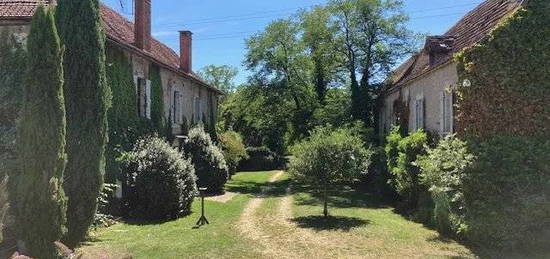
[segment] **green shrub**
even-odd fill
[[[3,177],[0,181],[0,245],[3,241],[3,231],[7,224],[9,203],[7,189],[7,177]]]
[[[247,158],[248,156],[245,145],[243,143],[242,137],[237,133],[233,131],[228,131],[220,134],[220,141],[224,155],[229,171],[231,175],[236,173],[239,162],[243,159]]]
[[[394,128],[388,137],[387,136],[386,154],[388,161],[388,169],[392,176],[390,182],[393,187],[406,204],[408,208],[414,208],[418,205],[419,199],[423,189],[419,181],[419,168],[412,162],[416,161],[417,157],[425,152],[425,146],[428,141],[428,135],[422,130],[417,131],[406,137],[402,138],[398,128]]]
[[[56,9],[57,26],[62,43],[65,47],[64,64],[64,85],[65,103],[67,118],[67,154],[66,179],[63,186],[68,197],[67,218],[67,233],[63,240],[65,244],[71,248],[75,248],[79,242],[84,240],[93,221],[97,206],[97,198],[100,193],[104,179],[105,167],[105,151],[108,138],[107,113],[111,103],[111,91],[106,79],[105,49],[106,37],[101,23],[100,4],[99,0],[59,0]]]
[[[468,175],[464,180],[464,196],[466,209],[466,218],[468,225],[467,237],[478,244],[508,248],[530,247],[539,246],[547,249],[550,245],[550,151],[550,140],[546,138],[537,139],[529,137],[511,136],[496,136],[490,139],[482,141],[470,140],[472,152],[477,156],[476,161],[468,171]]]
[[[348,129],[316,128],[308,139],[296,145],[292,148],[292,152],[295,157],[291,161],[289,168],[289,173],[294,180],[307,183],[312,185],[320,191],[324,193],[324,215],[328,217],[327,200],[328,187],[335,184],[348,183],[362,175],[368,173],[368,168],[371,162],[372,151],[365,148],[362,139],[355,135]]]
[[[203,125],[198,125],[190,130],[189,134],[189,138],[184,145],[183,150],[185,156],[190,158],[194,166],[197,177],[197,186],[200,188],[208,188],[207,192],[212,193],[219,193],[223,192],[225,183],[227,182],[229,174],[227,166],[221,149],[215,145],[208,134],[204,130]]]
[[[286,163],[285,159],[265,146],[259,147],[247,147],[246,149],[247,157],[240,162],[238,169],[240,171],[260,171],[281,169],[285,167]]]
[[[189,214],[192,202],[197,193],[195,170],[189,159],[183,159],[180,153],[163,140],[157,137],[150,137],[139,140],[132,151],[124,154],[122,158],[125,173],[128,177],[127,186],[128,190],[124,191],[128,194],[126,198],[128,204],[129,216],[135,218],[151,220],[162,220],[173,219],[183,215]]]
[[[466,226],[464,221],[465,209],[463,186],[463,182],[467,174],[467,169],[471,166],[474,161],[474,156],[468,151],[466,142],[462,141],[453,135],[449,135],[439,142],[435,148],[428,149],[426,155],[419,156],[416,162],[417,166],[421,169],[420,179],[422,184],[428,187],[434,202],[433,221],[439,231],[449,234],[463,235]]]
[[[28,37],[27,46],[29,57],[27,61],[27,70],[25,78],[21,113],[17,128],[18,168],[17,173],[10,175],[10,194],[12,201],[14,216],[20,248],[26,255],[43,258],[56,258],[57,252],[53,243],[61,238],[65,230],[66,197],[63,191],[64,173],[66,160],[65,145],[65,112],[63,90],[63,53],[55,25],[53,10],[39,7],[32,20],[31,29]]]

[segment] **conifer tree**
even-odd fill
[[[106,80],[105,69],[105,37],[100,18],[100,4],[98,0],[59,0],[57,8],[57,23],[61,39],[66,51],[64,59],[65,77],[64,89],[66,102],[67,120],[67,152],[68,158],[64,188],[68,198],[67,219],[68,232],[64,239],[65,244],[72,248],[84,239],[93,220],[97,207],[97,198],[102,187],[105,168],[105,148],[107,140],[107,113],[110,103],[111,94]]]
[[[23,93],[22,107],[17,139],[19,166],[18,174],[13,177],[15,205],[13,204],[21,252],[33,257],[46,258],[53,258],[58,257],[54,242],[60,240],[64,231],[66,200],[62,186],[64,169],[66,164],[65,143],[65,114],[63,90],[63,80],[62,51],[55,24],[53,12],[40,6],[34,15],[28,40],[28,60]]]

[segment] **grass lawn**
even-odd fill
[[[453,241],[440,238],[437,232],[426,228],[420,224],[412,222],[395,213],[392,208],[370,196],[349,190],[339,190],[331,199],[329,210],[331,216],[328,220],[320,217],[322,210],[320,201],[315,197],[297,188],[289,189],[288,175],[277,172],[238,173],[227,185],[227,191],[241,193],[226,203],[206,201],[206,212],[211,224],[198,229],[192,229],[200,214],[200,201],[193,204],[193,214],[185,218],[170,222],[157,224],[137,224],[121,223],[109,228],[93,233],[91,241],[80,249],[97,257],[105,251],[113,258],[121,258],[128,254],[135,258],[316,258],[364,258],[377,257],[390,258],[403,257],[426,258],[469,258],[474,256],[467,248]]]

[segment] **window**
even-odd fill
[[[441,112],[440,113],[440,129],[441,133],[452,133],[453,131],[453,92],[446,89],[441,92],[440,99]]]
[[[200,99],[197,95],[194,99],[194,121],[197,122],[201,121],[201,110]]]
[[[182,124],[183,122],[183,95],[178,91],[174,91],[173,96],[173,109],[172,111],[173,117],[172,119],[174,124]]]
[[[149,119],[151,118],[151,81],[143,79],[144,78],[137,78],[137,85],[138,107],[138,112],[139,116]]]
[[[423,97],[417,97],[415,104],[415,128],[416,130],[423,129],[425,125],[424,116],[424,110],[425,102]]]

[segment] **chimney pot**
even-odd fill
[[[192,71],[192,32],[190,31],[180,31],[180,69],[185,72],[187,73],[191,73]]]
[[[135,0],[135,43],[136,47],[140,48],[140,49],[149,51],[151,47],[151,0]]]

